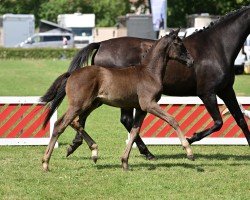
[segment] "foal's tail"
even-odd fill
[[[49,120],[55,111],[59,106],[63,100],[66,94],[65,89],[67,81],[72,72],[82,67],[84,63],[86,63],[93,52],[94,50],[98,50],[100,46],[100,43],[92,43],[87,46],[79,51],[75,56],[71,62],[70,66],[67,72],[59,76],[53,83],[47,91],[40,99],[40,101],[45,103],[46,105],[49,104],[49,112],[48,112],[44,122],[43,126],[44,128],[47,124]]]
[[[71,74],[70,72],[66,72],[58,77],[53,83],[47,91],[40,99],[40,101],[45,103],[46,105],[49,104],[49,110],[46,116],[43,126],[43,128],[46,126],[51,117],[55,111],[59,106],[63,100],[66,94],[65,89],[67,81],[67,80]]]
[[[84,63],[88,63],[87,62],[94,50],[98,50],[100,46],[101,43],[92,43],[90,44],[84,48],[79,51],[75,56],[71,62],[70,66],[68,70],[68,72],[72,72],[82,67]]]

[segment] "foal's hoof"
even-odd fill
[[[123,171],[128,171],[129,170],[128,163],[127,159],[121,158],[122,165]]]
[[[92,159],[95,164],[96,164],[97,160],[98,160],[98,157],[96,156],[92,156]]]
[[[195,159],[194,155],[187,155],[187,158],[190,160],[194,161]]]
[[[128,163],[124,162],[122,164],[123,171],[129,171]]]
[[[94,163],[96,164],[96,163],[98,159],[98,149],[96,148],[97,149],[93,149],[92,152],[92,156],[91,157]]]
[[[44,163],[46,162],[42,163],[43,170],[44,172],[48,172],[49,170],[48,163]]]

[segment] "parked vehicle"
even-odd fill
[[[16,47],[29,48],[51,48],[49,47],[58,48],[62,48],[65,46],[69,47],[73,47],[73,35],[69,33],[64,33],[46,32],[42,32],[44,33],[39,33],[35,34],[27,39],[23,42],[22,42]],[[66,42],[67,41],[65,45],[65,38],[67,39]]]
[[[235,70],[235,74],[242,74],[244,71],[244,67],[246,60],[247,62],[247,57],[245,53],[244,54],[243,49],[241,49],[235,60],[234,64]]]
[[[71,29],[74,35],[74,46],[77,48],[82,48],[93,42],[93,29],[95,26],[95,14],[87,14],[76,13],[72,14],[64,14],[58,15],[58,19],[57,20],[59,25],[62,27],[66,28]]]

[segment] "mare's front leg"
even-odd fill
[[[121,109],[121,114],[120,121],[124,126],[127,130],[129,132],[131,131],[134,119],[133,118],[133,109]],[[154,160],[155,158],[155,156],[150,152],[145,144],[141,138],[139,134],[135,139],[135,142],[139,150],[142,155],[145,155],[146,159],[150,160]]]
[[[188,142],[181,131],[177,121],[170,115],[164,112],[159,105],[155,102],[142,102],[140,104],[143,110],[145,110],[150,113],[160,118],[165,121],[173,127],[176,131],[182,145],[185,150],[186,150],[187,156],[190,160],[194,160],[194,156],[193,155],[192,150]]]
[[[122,166],[124,170],[128,170],[128,163],[129,155],[131,151],[132,146],[135,140],[139,135],[139,132],[144,119],[147,113],[139,109],[136,109],[135,117],[134,122],[132,128],[130,132],[130,138],[125,150],[125,151],[122,157],[121,158]]]
[[[236,97],[235,93],[232,87],[231,87],[221,92],[223,93],[218,94],[221,99],[222,99],[228,108],[230,112],[236,121],[238,125],[242,130],[246,138],[249,145],[250,147],[250,133],[248,127],[248,126],[242,113],[238,103]]]
[[[207,110],[213,119],[214,123],[214,124],[212,127],[202,131],[194,134],[192,137],[187,139],[190,144],[191,144],[194,142],[198,141],[207,136],[211,134],[216,131],[220,130],[223,124],[223,123],[219,110],[217,103],[217,99],[215,94],[207,94],[205,95],[199,96],[200,98],[203,102]]]

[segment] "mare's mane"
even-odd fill
[[[234,10],[230,12],[225,15],[220,17],[215,21],[211,22],[207,27],[203,27],[203,29],[199,29],[198,31],[198,29],[193,33],[190,35],[195,35],[199,33],[203,32],[218,24],[219,24],[241,12],[246,10],[250,8],[250,6],[244,6],[239,9],[235,10]]]

